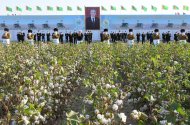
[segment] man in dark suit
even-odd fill
[[[48,32],[47,31],[46,36],[47,43],[50,42],[50,32]]]
[[[42,38],[42,42],[46,43],[45,42],[45,33],[43,33],[41,34]]]
[[[38,30],[37,37],[37,41],[40,42],[41,41],[41,37],[42,35]]]
[[[63,43],[63,39],[64,35],[61,31],[59,40],[61,43],[62,45]]]
[[[141,42],[140,41],[140,33],[137,33],[136,35],[137,39],[137,43]]]
[[[90,10],[90,17],[87,17],[86,20],[86,29],[89,30],[99,30],[100,28],[100,20],[97,16],[96,18],[96,11],[97,10],[94,9]]]
[[[145,36],[146,36],[144,32],[143,32],[141,36],[142,38],[142,44],[145,43]]]

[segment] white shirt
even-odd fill
[[[95,17],[91,17],[91,21],[94,22],[95,22]]]

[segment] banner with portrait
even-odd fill
[[[85,29],[88,30],[100,30],[100,7],[85,7]]]

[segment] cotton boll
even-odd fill
[[[151,103],[152,102],[156,100],[155,98],[154,100],[154,98],[151,94],[150,99]]]
[[[90,117],[88,114],[84,117],[87,119],[91,118]]]
[[[105,117],[103,115],[99,114],[97,115],[97,119],[101,120]]]
[[[108,120],[106,118],[102,118],[104,119],[101,119],[101,123],[104,124],[108,125],[106,124],[108,124]]]
[[[160,124],[163,125],[167,125],[167,120],[164,120],[160,121]]]
[[[111,85],[110,84],[106,84],[105,87],[107,89],[111,88]]]
[[[115,112],[116,111],[118,110],[118,105],[117,104],[113,104],[112,108]]]
[[[99,110],[97,109],[93,112],[95,112],[95,114],[99,114]]]
[[[55,85],[54,83],[54,87],[59,87],[59,84],[57,82]]]
[[[123,100],[118,100],[114,103],[117,104],[119,106],[123,104]]]
[[[25,125],[27,125],[31,122],[29,121],[27,116],[22,116],[22,119]]]
[[[139,88],[136,90],[139,92],[141,92],[141,89]]]
[[[121,121],[125,123],[127,118],[127,116],[123,113],[119,113],[118,115],[121,120]]]

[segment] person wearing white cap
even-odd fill
[[[155,33],[153,35],[153,41],[154,45],[156,45],[160,44],[160,37],[159,30],[157,29],[154,30]]]
[[[59,44],[59,40],[60,34],[58,33],[58,29],[56,28],[54,28],[54,33],[52,35],[53,43],[57,45]]]
[[[129,34],[127,36],[128,42],[127,42],[129,46],[130,46],[134,45],[134,41],[135,37],[133,33],[133,29],[129,29]]]
[[[181,34],[179,36],[179,42],[182,43],[187,43],[187,39],[188,39],[187,35],[185,33],[185,29],[181,29]]]
[[[110,44],[110,36],[108,32],[108,29],[104,29],[104,31],[102,35],[103,42]]]
[[[32,34],[32,30],[28,30],[27,38],[29,43],[32,45],[34,45],[34,34]]]
[[[4,46],[5,45],[9,45],[10,43],[11,34],[9,33],[9,29],[8,28],[4,28],[4,34],[2,36]]]

